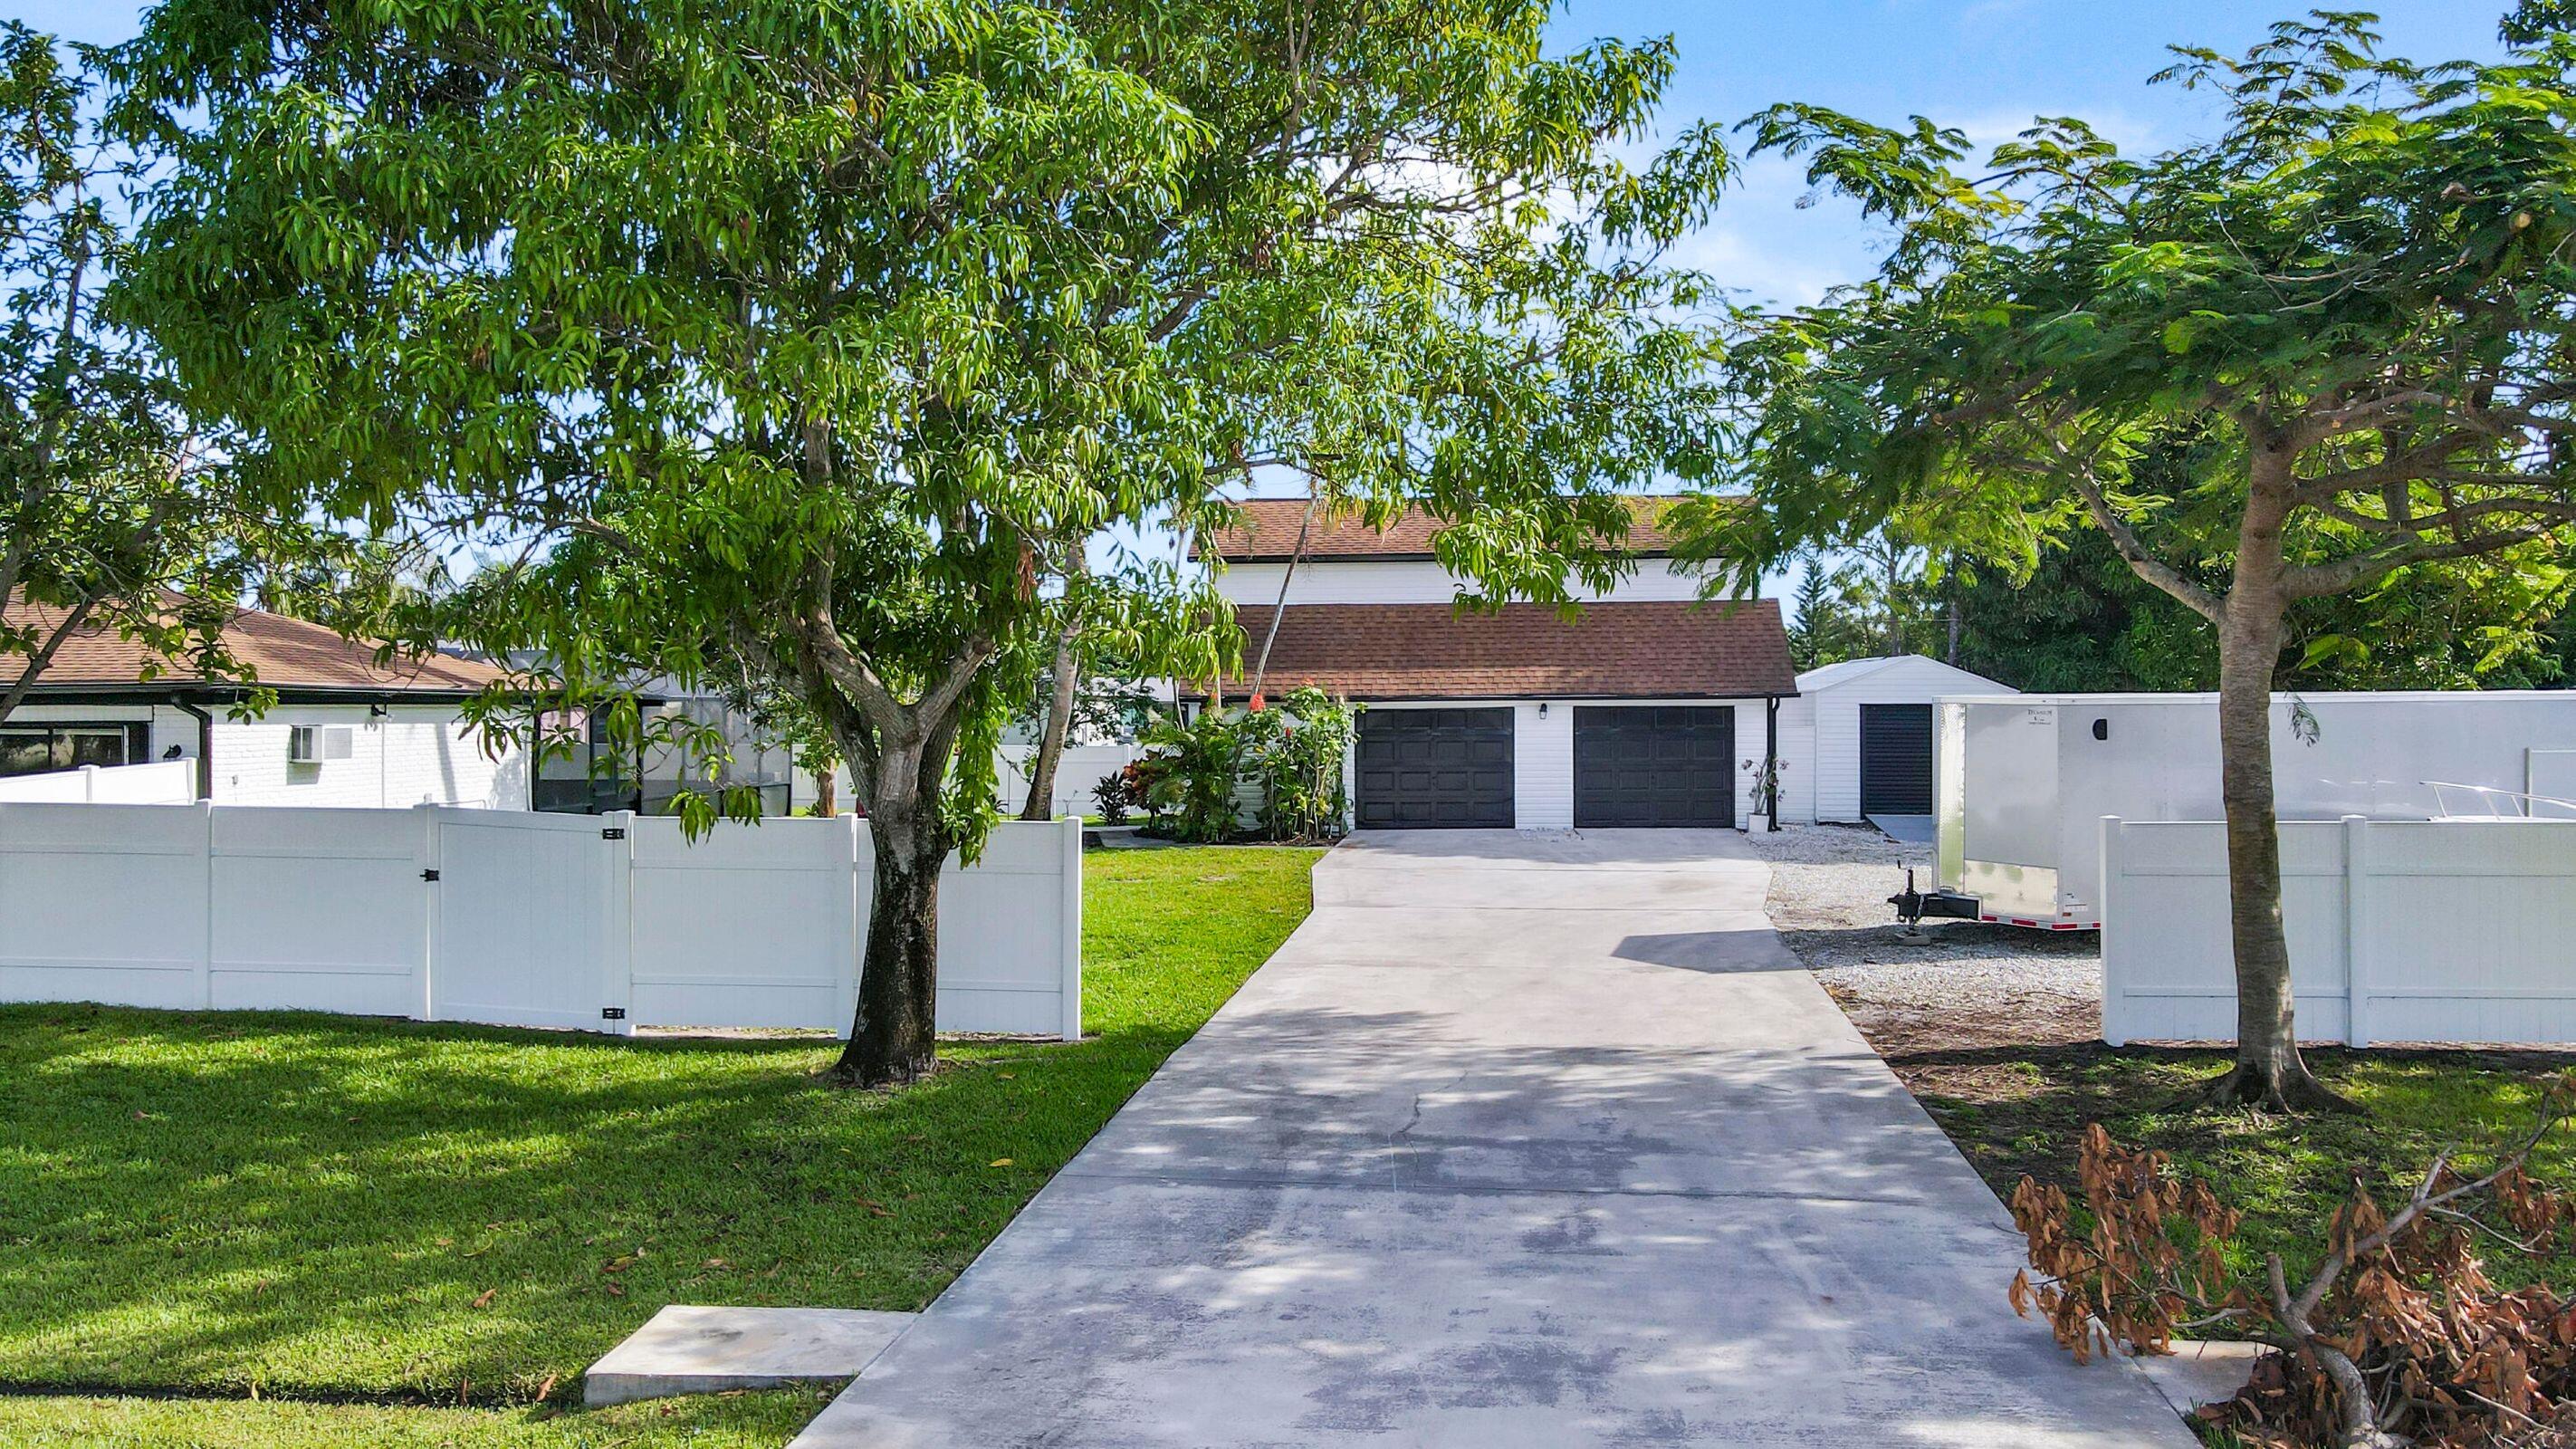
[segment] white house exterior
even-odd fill
[[[1550,605],[1507,604],[1498,611],[1459,611],[1460,585],[1431,554],[1437,521],[1414,513],[1379,531],[1348,517],[1307,522],[1305,499],[1247,502],[1242,525],[1215,540],[1218,588],[1235,604],[1248,669],[1269,648],[1262,692],[1274,699],[1308,684],[1365,705],[1350,771],[1355,822],[1360,828],[1742,826],[1755,809],[1756,779],[1773,752],[1772,711],[1797,691],[1779,610],[1773,600],[1699,601],[1700,577],[1672,559],[1654,520],[1662,500],[1635,499],[1637,571],[1566,620]],[[1240,701],[1251,682],[1241,675],[1224,683],[1224,696]],[[1183,687],[1184,698],[1206,699],[1203,684]]]
[[[278,701],[255,719],[233,719],[230,713],[248,692],[243,679],[211,679],[190,663],[150,657],[142,644],[105,629],[89,629],[68,639],[18,708],[0,725],[0,775],[183,759],[197,762],[197,796],[223,805],[403,807],[424,803],[521,810],[530,807],[527,755],[513,744],[492,748],[461,719],[460,704],[500,676],[480,662],[439,655],[376,664],[372,650],[311,623],[245,608],[225,626],[224,646]],[[11,622],[39,617],[36,607],[19,602],[9,606]]]
[[[1848,660],[1804,672],[1797,677],[1798,696],[1781,707],[1783,820],[1856,823],[1872,815],[1932,815],[1938,794],[1933,702],[1945,695],[2010,695],[2010,687],[1926,656],[1906,655]]]

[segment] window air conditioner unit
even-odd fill
[[[290,727],[289,761],[300,764],[351,759],[353,752],[354,730],[349,726],[294,725]]]

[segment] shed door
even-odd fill
[[[1511,828],[1514,824],[1514,732],[1511,708],[1485,709],[1371,710],[1360,715],[1356,754],[1357,775],[1356,812],[1360,828]]]
[[[1864,704],[1860,706],[1860,798],[1862,815],[1931,815],[1934,806],[1932,705],[1926,704]]]
[[[1574,821],[1578,828],[1637,827],[1724,827],[1733,825],[1733,709],[1729,707],[1629,707],[1579,707],[1574,714]]]

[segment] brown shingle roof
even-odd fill
[[[1314,519],[1302,557],[1308,560],[1383,559],[1393,557],[1430,557],[1433,537],[1447,525],[1416,508],[1380,532],[1352,513]],[[1293,555],[1308,504],[1304,498],[1248,500],[1238,505],[1242,523],[1217,534],[1214,540],[1217,555],[1234,563],[1283,561]],[[1671,497],[1633,496],[1624,500],[1632,511],[1632,526],[1623,541],[1627,551],[1644,558],[1668,554],[1672,540],[1654,525]]]
[[[1546,605],[1510,604],[1495,613],[1458,613],[1448,604],[1309,604],[1289,606],[1271,655],[1263,691],[1274,698],[1307,683],[1360,700],[1547,698],[1672,698],[1739,697],[1796,693],[1795,675],[1777,602],[1753,599],[1735,604],[1671,602],[1594,603],[1569,622]],[[1246,672],[1269,625],[1272,607],[1246,605],[1235,611],[1246,638]],[[1228,689],[1239,696],[1248,681],[1238,676]]]
[[[397,659],[379,668],[369,646],[350,642],[324,626],[256,610],[240,609],[227,621],[222,634],[229,653],[255,675],[257,685],[280,689],[320,689],[355,692],[460,694],[480,690],[503,676],[501,671],[487,664],[440,654]],[[110,627],[90,622],[67,639],[34,685],[34,698],[54,690],[139,685],[148,666],[159,667],[152,683],[167,687],[209,682],[205,671],[195,659],[168,660]],[[63,616],[59,609],[18,598],[6,604],[6,620],[13,627],[33,626],[49,632]],[[16,679],[25,662],[20,655],[0,656],[0,685]]]

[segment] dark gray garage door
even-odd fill
[[[1574,717],[1574,811],[1576,827],[1644,827],[1727,826],[1733,824],[1733,709],[1723,707],[1577,708]]]
[[[1932,706],[1928,704],[1864,704],[1860,706],[1860,794],[1862,815],[1927,815],[1933,812],[1933,769]]]
[[[1361,828],[1511,828],[1514,823],[1514,751],[1512,710],[1500,709],[1374,710],[1361,714],[1356,752],[1356,815]]]

